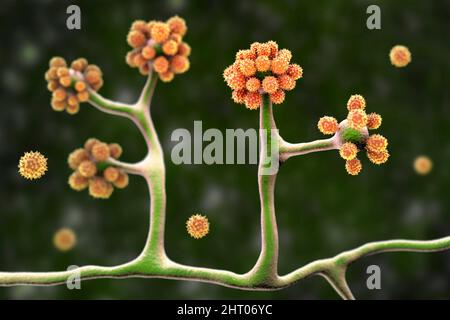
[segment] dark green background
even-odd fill
[[[288,93],[284,104],[275,108],[275,116],[281,133],[287,141],[298,142],[322,138],[316,127],[317,119],[326,114],[342,119],[346,116],[345,104],[350,94],[359,93],[366,97],[368,109],[384,116],[380,132],[389,138],[391,157],[387,165],[377,167],[363,159],[363,172],[357,177],[348,176],[336,151],[293,158],[281,168],[277,183],[276,201],[280,235],[280,273],[284,274],[314,259],[330,256],[369,241],[393,238],[429,239],[449,235],[449,145],[450,1],[186,1],[79,1],[82,13],[82,30],[69,32],[65,26],[67,1],[22,1],[6,0],[0,6],[1,35],[0,156],[0,271],[32,271],[65,270],[67,266],[91,264],[110,265],[120,264],[138,255],[146,238],[149,200],[144,179],[132,177],[128,189],[116,192],[109,201],[94,200],[85,192],[77,193],[69,189],[66,181],[70,171],[66,164],[67,155],[91,136],[110,142],[119,142],[124,148],[123,161],[138,161],[144,156],[145,144],[131,121],[102,113],[86,104],[76,116],[52,111],[44,77],[49,58],[58,54],[70,60],[82,56],[99,65],[104,72],[105,85],[100,92],[107,97],[133,103],[145,79],[125,64],[126,36],[131,22],[136,19],[163,20],[177,13],[185,18],[189,28],[186,41],[193,47],[190,72],[176,77],[170,84],[159,83],[153,102],[153,118],[166,152],[168,205],[166,239],[168,255],[176,261],[195,265],[247,272],[259,254],[259,206],[255,165],[173,165],[170,160],[170,133],[177,128],[193,129],[193,120],[203,120],[203,128],[252,128],[258,126],[258,114],[233,103],[222,77],[222,70],[233,61],[235,52],[255,41],[276,40],[282,48],[290,48],[294,60],[304,67],[304,77],[293,92]],[[64,286],[43,288],[29,287],[0,288],[0,298],[81,298],[163,299],[168,298],[333,298],[338,297],[322,278],[313,277],[279,292],[257,292],[239,291],[208,284],[152,279],[97,280],[82,282],[82,291],[69,291]],[[349,282],[357,298],[450,298],[450,254],[388,253],[360,260],[349,268]],[[23,152],[37,149],[49,158],[49,171],[45,177],[35,182],[26,181],[17,174],[17,162]],[[184,225],[187,218],[194,212],[206,213],[211,223],[211,234],[197,242],[187,236]],[[52,235],[59,227],[74,228],[79,240],[78,246],[69,253],[60,253],[52,246]],[[396,43],[410,47],[414,60],[406,69],[391,67],[388,57],[389,50]],[[382,7],[382,29],[371,31],[366,28],[366,6],[376,3]],[[411,162],[418,154],[426,154],[434,160],[434,172],[424,177],[415,174]],[[369,291],[366,287],[366,267],[372,264],[380,265],[382,272],[382,290]]]

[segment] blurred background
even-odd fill
[[[222,70],[234,61],[235,52],[257,41],[275,40],[293,53],[293,61],[304,67],[304,75],[294,91],[287,93],[285,104],[275,107],[275,116],[281,133],[287,141],[295,142],[315,140],[322,137],[315,124],[322,115],[336,116],[341,121],[346,115],[346,101],[352,93],[365,95],[369,111],[383,115],[383,125],[378,131],[389,138],[391,157],[386,165],[376,166],[363,159],[363,172],[358,177],[349,177],[337,152],[325,152],[291,159],[282,167],[277,180],[276,205],[280,236],[280,273],[284,274],[315,259],[331,256],[370,241],[397,238],[432,239],[450,234],[450,170],[449,87],[450,59],[450,1],[217,1],[168,0],[164,1],[24,1],[4,0],[0,6],[1,38],[0,65],[0,271],[37,271],[64,270],[70,265],[113,265],[126,262],[139,254],[147,237],[149,200],[146,184],[142,178],[131,176],[129,188],[116,191],[108,201],[94,200],[85,192],[73,192],[68,185],[67,155],[91,136],[107,142],[119,142],[124,148],[123,160],[133,162],[144,157],[145,143],[131,121],[102,113],[85,103],[76,116],[52,111],[44,75],[51,57],[59,54],[69,60],[82,56],[103,68],[105,84],[100,93],[112,99],[134,103],[145,79],[125,64],[126,36],[133,19],[164,20],[175,14],[185,17],[189,29],[185,39],[192,46],[191,69],[168,84],[159,83],[152,106],[153,118],[165,150],[168,194],[166,248],[171,259],[187,264],[245,272],[252,267],[259,254],[259,203],[255,165],[175,165],[170,162],[171,132],[177,128],[193,129],[193,120],[203,120],[203,128],[255,128],[258,124],[258,114],[232,102],[230,89],[223,83]],[[1,299],[251,299],[339,299],[323,278],[313,277],[277,292],[251,292],[192,282],[146,279],[98,280],[82,282],[82,289],[69,291],[65,286],[0,288]],[[450,252],[430,254],[410,253],[387,253],[362,259],[350,267],[348,281],[358,299],[450,299]],[[31,182],[20,177],[16,169],[22,153],[37,149],[49,158],[49,171],[42,179]],[[185,232],[185,220],[196,212],[208,215],[212,231],[205,239],[193,240]],[[52,245],[53,234],[61,227],[71,228],[77,235],[78,243],[70,252],[60,252]],[[399,70],[390,65],[388,53],[395,44],[407,45],[414,59],[408,67]],[[74,2],[81,7],[82,29],[69,31],[66,27],[66,7]],[[366,8],[373,3],[381,7],[382,30],[368,30]],[[366,268],[374,263],[381,267],[381,290],[368,290]],[[431,158],[435,166],[429,175],[421,176],[414,171],[413,161],[421,153]]]

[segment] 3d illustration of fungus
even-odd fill
[[[56,111],[65,111],[70,114],[74,114],[79,113],[80,103],[85,102],[89,99],[89,90],[98,91],[103,85],[102,73],[98,66],[90,64],[83,57],[73,61],[69,68],[65,59],[59,57],[53,57],[49,63],[49,69],[44,76],[48,83],[47,87],[52,93],[51,107]]]
[[[420,175],[425,175],[429,174],[432,170],[433,166],[433,162],[432,161],[428,156],[422,155],[415,158],[413,165],[415,172]]]
[[[72,189],[79,191],[89,188],[89,193],[93,198],[106,199],[112,195],[114,188],[123,189],[128,185],[128,174],[120,168],[114,166],[114,160],[119,158],[122,153],[122,147],[116,143],[107,144],[95,138],[90,138],[85,143],[83,148],[76,149],[69,155],[68,160],[69,167],[75,171],[70,176],[68,182]]]
[[[187,43],[182,40],[187,31],[187,27],[184,19],[174,16],[165,22],[157,21],[146,22],[141,20],[133,22],[127,39],[128,43],[133,49],[129,51],[126,57],[127,64],[132,67],[138,68],[142,75],[148,75],[151,70],[157,73],[160,79],[164,82],[169,82],[173,79],[175,74],[185,73],[189,68],[190,64],[188,58],[192,49]]]
[[[328,135],[334,135],[331,139],[336,147],[339,151],[339,155],[346,161],[345,167],[347,172],[351,175],[356,176],[361,172],[362,166],[361,161],[357,158],[358,152],[365,151],[368,159],[373,163],[379,165],[387,162],[389,155],[387,148],[388,140],[380,134],[369,135],[369,130],[373,130],[377,129],[381,126],[382,118],[379,114],[375,113],[366,114],[366,101],[362,95],[356,94],[350,97],[347,103],[347,107],[348,113],[347,118],[339,123],[335,118],[329,116],[325,116],[319,119],[317,126],[322,133]]]
[[[279,50],[277,42],[271,41],[264,43],[254,42],[249,49],[237,51],[235,62],[226,69],[223,74],[225,80],[228,86],[233,90],[232,97],[236,103],[243,104],[249,109],[258,109],[262,101],[262,94],[268,94],[272,103],[277,104],[281,104],[285,98],[285,91],[289,91],[294,89],[296,85],[296,81],[302,77],[303,71],[299,65],[290,63],[292,56],[291,52],[286,49]]]
[[[19,171],[20,175],[27,179],[32,180],[41,178],[46,173],[47,169],[47,160],[41,153],[36,151],[37,152],[27,152],[20,158],[18,168],[19,166]]]
[[[60,251],[65,252],[71,250],[76,244],[76,236],[74,232],[71,229],[67,228],[62,228],[56,231],[53,238],[53,243],[55,247],[56,248]]]
[[[186,227],[187,231],[192,238],[198,239],[202,238],[208,234],[209,232],[209,223],[208,219],[204,216],[197,214],[195,214],[190,217],[186,223]]]
[[[395,45],[391,50],[389,55],[392,66],[393,65],[398,68],[406,67],[411,61],[412,60],[411,53],[407,47],[402,45]]]
[[[257,177],[259,197],[260,207],[260,228],[260,253],[255,263],[247,272],[239,273],[227,270],[187,265],[173,261],[165,250],[166,203],[171,200],[166,196],[166,168],[161,144],[153,122],[153,98],[158,81],[169,82],[175,75],[188,71],[191,49],[184,39],[187,35],[186,22],[176,15],[166,21],[134,21],[126,40],[132,48],[126,57],[127,64],[145,76],[146,81],[136,102],[130,104],[107,99],[98,92],[103,82],[101,69],[82,58],[73,61],[69,66],[63,58],[58,57],[50,59],[50,68],[45,75],[51,95],[51,105],[54,110],[76,114],[80,109],[80,103],[86,103],[105,113],[131,120],[139,130],[148,151],[141,161],[135,163],[121,162],[122,146],[91,138],[68,156],[68,165],[73,171],[68,179],[69,187],[76,191],[88,190],[90,197],[108,199],[114,190],[126,187],[129,182],[128,175],[142,176],[148,187],[149,197],[148,234],[141,253],[126,263],[114,266],[89,265],[66,271],[46,272],[0,272],[0,286],[33,285],[62,285],[75,273],[82,280],[105,278],[157,278],[205,282],[243,290],[280,290],[311,276],[322,276],[343,299],[355,299],[346,279],[348,266],[363,257],[385,252],[411,251],[416,252],[432,252],[450,249],[450,236],[432,240],[391,240],[370,242],[326,258],[314,260],[285,274],[279,272],[279,240],[275,200],[275,190],[278,170],[266,170],[291,158],[317,152],[332,151],[345,160],[345,169],[354,181],[359,181],[362,170],[361,153],[365,153],[370,162],[378,165],[386,163],[389,157],[387,139],[380,134],[368,132],[380,128],[382,117],[375,113],[366,114],[366,101],[361,94],[352,95],[347,102],[347,115],[341,122],[330,116],[323,116],[317,123],[318,130],[329,137],[308,142],[290,143],[282,137],[275,121],[274,112],[287,98],[286,92],[295,89],[297,80],[303,77],[303,70],[296,62],[290,50],[280,49],[275,41],[251,44],[249,49],[239,50],[222,75],[230,88],[233,101],[259,113],[260,144]],[[38,153],[26,153],[19,166],[21,174],[30,179],[40,178],[46,170],[45,158]],[[186,231],[194,238],[202,238],[209,233],[209,222],[205,216],[194,214],[186,223]],[[55,234],[54,245],[61,250],[68,250],[75,244],[76,238],[73,231],[63,230]],[[410,51],[396,47],[391,54],[394,65],[403,66],[410,62]],[[415,169],[420,173],[430,172],[431,162],[416,160]],[[233,221],[234,226],[239,226],[239,221]],[[369,170],[381,169],[373,166]]]

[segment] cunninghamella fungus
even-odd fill
[[[128,180],[117,183],[120,174],[143,176],[148,185],[150,198],[150,216],[148,236],[142,251],[134,260],[115,266],[82,266],[68,271],[52,272],[0,272],[0,286],[31,285],[52,285],[63,284],[75,274],[79,275],[81,280],[105,278],[147,277],[206,282],[243,290],[273,290],[287,287],[309,276],[316,275],[324,277],[343,299],[355,299],[346,281],[346,272],[349,264],[365,256],[383,252],[403,251],[430,252],[450,249],[450,236],[425,241],[407,240],[389,240],[368,243],[328,258],[313,261],[284,275],[278,273],[279,246],[274,194],[277,172],[268,173],[263,169],[272,160],[266,151],[273,139],[278,139],[279,160],[283,162],[292,157],[320,151],[335,150],[346,161],[345,167],[350,175],[360,174],[362,164],[358,157],[359,152],[365,152],[369,160],[376,164],[385,163],[389,156],[387,139],[378,134],[369,135],[369,130],[377,129],[381,123],[381,117],[377,114],[366,114],[366,102],[360,94],[351,96],[347,104],[348,117],[339,123],[336,119],[328,116],[319,120],[318,127],[321,132],[332,137],[308,142],[296,143],[286,142],[278,133],[274,115],[274,106],[283,103],[289,91],[294,89],[303,76],[303,69],[297,64],[291,62],[293,55],[288,49],[279,49],[277,42],[254,43],[247,49],[238,51],[234,62],[224,72],[225,81],[232,90],[232,99],[250,110],[258,110],[260,129],[277,133],[260,140],[260,155],[257,175],[259,188],[261,212],[261,251],[256,263],[248,272],[241,274],[226,270],[189,266],[172,261],[166,252],[164,240],[166,209],[165,167],[162,149],[152,118],[152,101],[158,79],[164,82],[170,82],[174,76],[184,73],[189,69],[189,57],[191,49],[184,39],[187,34],[187,26],[182,18],[176,16],[164,21],[136,21],[132,24],[127,40],[132,49],[127,55],[126,62],[147,78],[138,100],[131,105],[107,99],[98,92],[103,83],[102,73],[99,67],[88,63],[86,59],[80,58],[68,65],[64,59],[59,57],[50,60],[50,67],[45,76],[48,82],[48,88],[52,93],[52,106],[55,111],[66,111],[72,115],[80,111],[80,104],[86,102],[104,113],[131,119],[140,131],[148,149],[147,155],[138,163],[129,163],[118,160],[122,149],[105,143],[93,140],[78,151],[78,155],[88,162],[68,161],[71,168],[80,174],[68,181],[74,189],[82,189],[93,183],[91,194],[95,197],[106,198],[112,193],[112,187],[127,186]],[[395,55],[404,59],[408,55]]]
[[[27,152],[20,158],[18,167],[20,175],[25,178],[31,180],[38,179],[45,175],[45,174],[48,169],[47,164],[47,159],[41,153],[36,151],[37,152]]]

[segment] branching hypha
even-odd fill
[[[150,197],[150,220],[148,236],[142,252],[137,258],[124,264],[110,267],[100,266],[84,266],[69,271],[53,272],[0,272],[0,286],[29,285],[53,285],[65,283],[71,276],[78,274],[82,280],[97,278],[121,278],[132,277],[165,278],[206,282],[246,290],[274,290],[284,288],[312,275],[319,275],[325,278],[343,299],[353,299],[353,295],[346,281],[346,268],[354,261],[368,255],[389,251],[406,251],[429,252],[450,249],[450,236],[428,241],[402,240],[391,240],[368,243],[354,249],[340,253],[333,257],[313,261],[285,275],[278,275],[278,231],[276,221],[274,191],[277,174],[264,172],[264,166],[272,161],[268,146],[275,142],[278,147],[279,161],[285,162],[292,157],[320,151],[337,150],[346,163],[346,169],[350,175],[359,174],[362,165],[356,154],[365,150],[370,161],[376,164],[384,163],[388,158],[387,141],[381,134],[369,135],[368,130],[379,128],[382,118],[374,113],[366,115],[364,98],[359,95],[351,96],[347,104],[348,117],[340,123],[333,117],[324,117],[319,120],[318,127],[323,134],[332,134],[331,138],[302,143],[288,143],[279,134],[274,120],[272,104],[281,104],[285,98],[285,91],[294,89],[296,82],[303,74],[301,67],[290,63],[292,53],[287,49],[280,50],[274,41],[252,44],[250,49],[239,51],[233,64],[224,71],[225,82],[233,89],[232,97],[235,102],[244,104],[248,109],[259,110],[260,120],[260,154],[258,176],[261,211],[261,252],[254,266],[245,274],[238,274],[231,271],[189,266],[173,262],[165,252],[164,239],[166,195],[165,190],[165,168],[162,149],[151,116],[151,103],[158,78],[169,83],[175,75],[186,72],[189,67],[190,46],[182,41],[187,29],[184,20],[175,16],[166,22],[134,22],[128,35],[128,42],[132,48],[125,61],[132,67],[136,67],[147,79],[137,103],[127,104],[106,99],[97,92],[103,83],[101,70],[96,65],[91,65],[83,58],[73,61],[69,68],[63,58],[52,58],[46,76],[48,88],[52,93],[52,106],[54,110],[77,114],[81,102],[86,102],[103,112],[131,119],[139,129],[147,145],[148,153],[139,163],[126,163],[119,160],[122,150],[121,146],[89,139],[82,148],[75,150],[69,157],[69,165],[74,171],[69,180],[70,186],[77,191],[88,188],[91,195],[97,198],[108,198],[115,188],[127,187],[129,174],[142,176],[148,184]],[[206,219],[201,230],[191,228],[191,232],[200,238],[210,227]],[[263,130],[274,134],[265,136]]]

